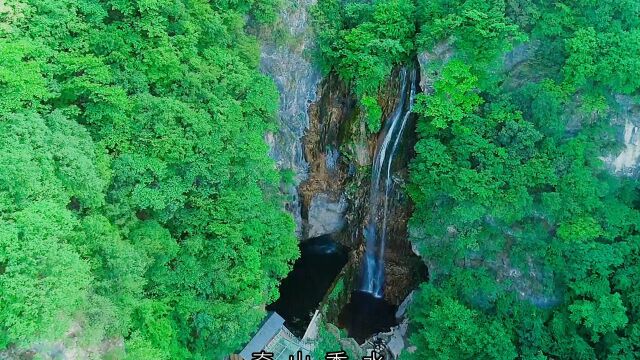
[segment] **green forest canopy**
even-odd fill
[[[386,0],[358,1],[321,0],[316,12],[322,63],[352,85],[363,106],[372,116],[369,128],[378,129],[380,121],[376,95],[394,67],[411,62],[418,52],[428,51],[427,75],[434,81],[432,90],[420,95],[414,110],[418,114],[416,156],[411,162],[407,190],[416,205],[410,224],[411,239],[430,268],[430,279],[416,295],[409,315],[414,353],[404,353],[405,359],[637,359],[640,355],[640,210],[637,180],[612,175],[600,158],[619,150],[611,120],[621,108],[616,98],[630,95],[637,105],[640,76],[640,6],[633,0],[594,1],[586,0],[535,1],[531,0]],[[508,67],[503,55],[515,46],[528,54],[519,65]]]
[[[275,85],[257,70],[259,49],[256,39],[244,33],[247,18],[259,23],[274,20],[275,1],[130,0],[10,0],[0,4],[0,348],[27,348],[32,344],[59,340],[72,330],[86,349],[121,336],[129,359],[214,359],[232,352],[244,344],[265,314],[264,306],[277,298],[277,286],[298,254],[292,218],[283,212],[277,188],[280,179],[262,136],[273,127],[278,102]]]
[[[248,21],[263,23],[274,20],[278,4],[272,0],[220,1],[190,0],[5,0],[0,10],[0,348],[27,348],[32,344],[60,340],[73,330],[86,348],[124,337],[128,359],[217,359],[243,345],[264,314],[264,305],[276,299],[278,283],[298,255],[292,220],[282,210],[277,188],[280,178],[268,156],[262,134],[272,128],[278,101],[274,84],[258,72],[258,42],[244,31]],[[451,51],[429,63],[434,88],[416,103],[418,141],[407,190],[415,204],[410,237],[430,267],[430,279],[416,295],[410,314],[412,353],[403,353],[407,359],[636,359],[640,353],[640,219],[637,180],[612,176],[600,158],[617,150],[611,119],[618,109],[617,96],[637,98],[640,76],[640,7],[635,0],[592,1],[588,0],[388,0],[356,1],[320,0],[315,16],[321,62],[351,84],[367,113],[369,130],[378,131],[382,119],[376,94],[395,66],[412,61],[417,53],[443,46]],[[522,43],[531,53],[521,66],[506,68],[503,54]]]

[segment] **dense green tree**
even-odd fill
[[[91,272],[90,265],[74,245],[87,239],[75,211],[101,205],[104,200],[101,191],[105,185],[98,172],[92,140],[83,128],[59,112],[55,112],[43,117],[34,112],[6,114],[0,124],[0,151],[3,155],[0,161],[0,190],[1,194],[0,237],[0,290],[1,345],[14,344],[25,345],[40,339],[54,339],[66,332],[78,313],[91,305],[94,277]],[[101,326],[111,326],[104,322]]]
[[[265,314],[264,305],[277,299],[277,281],[287,274],[298,250],[292,220],[283,211],[277,188],[279,179],[262,136],[273,127],[278,101],[274,84],[258,72],[258,42],[244,31],[248,21],[263,23],[273,20],[279,3],[271,0],[222,2],[190,1],[29,0],[2,5],[0,44],[0,159],[0,338],[2,346],[27,347],[35,342],[62,339],[72,325],[78,325],[90,345],[115,337],[124,337],[127,358],[216,358],[235,351],[247,339]]]
[[[513,40],[522,38],[517,26],[508,19],[505,13],[506,5],[504,0],[418,0],[417,20],[420,25],[420,31],[417,37],[420,48],[433,49],[439,42],[448,41],[454,45],[462,58],[469,59],[468,63],[480,68],[489,66],[496,61],[498,56],[510,48]]]
[[[515,359],[517,355],[516,348],[512,343],[508,333],[500,322],[496,320],[491,321],[478,311],[470,309],[441,291],[426,284],[420,291],[415,299],[410,316],[414,324],[419,324],[425,330],[413,334],[410,338],[411,343],[417,347],[416,351],[407,355],[407,359]]]
[[[430,266],[430,287],[421,289],[411,317],[415,333],[411,341],[421,349],[434,349],[453,358],[489,357],[465,352],[466,340],[443,342],[435,329],[456,319],[481,337],[491,330],[473,327],[467,318],[485,318],[499,326],[522,358],[633,358],[637,315],[635,301],[619,287],[616,279],[627,277],[638,255],[637,234],[639,216],[636,182],[611,175],[600,160],[613,149],[609,121],[616,104],[610,101],[612,93],[636,93],[638,87],[632,79],[637,55],[633,35],[639,24],[632,18],[638,8],[624,1],[606,5],[592,2],[514,2],[468,1],[445,1],[420,4],[426,11],[420,35],[427,49],[446,41],[454,53],[446,64],[438,64],[433,92],[418,99],[415,109],[418,114],[416,156],[411,165],[408,191],[416,205],[410,224],[412,240]],[[532,42],[525,45],[533,52],[525,66],[509,73],[499,73],[501,56],[512,42],[524,39],[512,24],[518,24]],[[438,297],[439,291],[451,297],[446,309],[425,301],[424,297]],[[465,6],[473,5],[485,15],[473,18]],[[611,73],[611,63],[625,64],[625,69]],[[503,348],[497,354],[513,358],[517,355]],[[493,38],[492,31],[480,31],[492,29],[503,35]],[[615,26],[602,26],[605,17]],[[470,56],[480,50],[485,56]],[[481,44],[472,42],[487,36]]]
[[[414,49],[414,35],[415,31],[414,16],[415,6],[411,0],[377,0],[367,3],[356,1],[348,1],[344,4],[335,0],[322,0],[317,4],[315,20],[321,60],[326,70],[334,69],[343,80],[353,84],[353,88],[368,116],[368,129],[376,133],[380,127],[382,113],[377,98],[378,91],[391,74],[393,67],[403,60],[407,59]]]

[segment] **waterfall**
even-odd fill
[[[384,280],[384,251],[387,235],[388,205],[388,197],[393,185],[392,174],[392,166],[396,152],[412,110],[416,93],[416,81],[417,73],[414,68],[407,76],[407,69],[403,68],[400,73],[401,83],[398,103],[387,120],[378,140],[372,172],[369,211],[367,222],[363,231],[365,240],[365,253],[363,264],[360,291],[368,293],[379,298],[383,296]],[[380,182],[384,174],[384,183]],[[382,212],[380,215],[380,205],[382,205]],[[383,195],[382,200],[379,195]]]

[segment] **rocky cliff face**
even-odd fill
[[[287,196],[287,207],[296,221],[300,240],[333,233],[339,241],[355,250],[354,256],[358,258],[363,250],[362,230],[370,178],[370,168],[376,144],[376,135],[367,133],[364,117],[348,87],[333,74],[323,79],[308,56],[314,45],[309,12],[316,0],[285,0],[278,23],[270,29],[261,29],[255,32],[262,40],[261,69],[274,80],[280,92],[279,131],[265,136],[279,169],[293,171],[294,179],[293,184],[282,184],[282,190]],[[411,206],[400,190],[391,194],[393,211],[389,227],[390,238],[388,242],[387,293],[394,303],[399,303],[409,290],[407,280],[412,272],[406,264],[407,255],[413,255],[406,237],[406,223]],[[396,72],[379,95],[385,119],[395,105],[399,83]],[[399,162],[396,188],[401,188],[405,174],[406,159]],[[413,144],[403,144],[403,151],[412,149]],[[407,129],[407,133],[413,133],[413,129]]]
[[[309,165],[308,179],[299,186],[303,231],[303,236],[312,237],[331,232],[336,239],[353,250],[350,273],[357,273],[364,249],[363,229],[368,206],[372,161],[379,135],[367,133],[364,116],[349,89],[335,74],[331,74],[321,81],[317,100],[309,109],[310,125],[303,142],[304,153]],[[389,195],[390,214],[388,223],[389,237],[387,243],[385,261],[386,265],[385,298],[392,303],[398,304],[417,283],[417,274],[425,272],[420,261],[413,253],[407,239],[406,225],[411,209],[410,201],[403,193],[402,186],[406,177],[406,168],[415,140],[413,136],[415,123],[411,122],[394,164],[394,190]],[[397,70],[378,94],[383,110],[383,119],[387,118],[396,105],[399,88],[399,78]],[[349,294],[357,279],[352,278],[347,286]]]
[[[302,235],[302,224],[297,186],[308,177],[308,165],[304,157],[301,139],[309,125],[308,107],[316,98],[316,90],[321,77],[318,69],[313,66],[308,54],[313,46],[313,38],[310,26],[310,9],[317,2],[314,0],[285,0],[277,24],[269,29],[260,29],[260,37],[264,39],[261,54],[261,68],[263,72],[273,78],[280,92],[280,104],[278,132],[267,134],[266,141],[270,145],[271,155],[279,169],[294,171],[294,184],[283,185],[282,191],[288,195],[287,210],[291,212],[296,221],[298,235]]]
[[[310,123],[309,128],[303,139],[302,145],[305,157],[309,165],[308,179],[301,184],[299,190],[302,208],[303,237],[307,238],[327,234],[335,234],[344,229],[347,224],[346,215],[350,202],[346,195],[345,189],[350,172],[348,155],[344,152],[343,145],[345,141],[345,128],[349,126],[349,122],[357,116],[356,100],[349,92],[348,88],[334,74],[330,74],[327,78],[323,79],[318,91],[318,99],[309,108]]]

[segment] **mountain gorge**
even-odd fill
[[[379,252],[379,234],[367,233],[372,170],[380,143],[397,102],[401,68],[419,63],[421,94],[415,98],[414,121],[392,177],[399,189],[391,196],[393,236],[384,248],[385,299],[398,306],[418,282],[426,282],[408,299],[410,312],[392,332],[368,335],[389,342],[401,339],[404,358],[633,358],[637,353],[637,306],[630,285],[637,268],[637,203],[634,125],[637,120],[636,49],[638,8],[626,1],[599,5],[587,2],[473,1],[442,1],[323,1],[313,10],[320,67],[326,72],[324,83],[341,83],[326,102],[326,85],[319,87],[319,98],[310,111],[328,116],[316,126],[312,115],[308,138],[315,143],[307,153],[311,180],[299,186],[303,202],[301,215],[303,226],[333,233],[338,240],[352,249],[352,260],[337,283],[342,295],[329,294],[326,320],[351,332],[340,312],[366,277],[367,251]],[[326,343],[349,348],[346,334],[333,331]],[[424,264],[410,261],[417,253]]]
[[[640,105],[640,8],[636,1],[544,0],[79,0],[5,0],[0,6],[0,359],[220,359],[239,352],[252,338],[269,311],[300,306],[284,314],[287,326],[306,341],[315,360],[342,349],[355,360],[375,348],[394,359],[635,359],[640,357],[640,200],[638,193]]]

